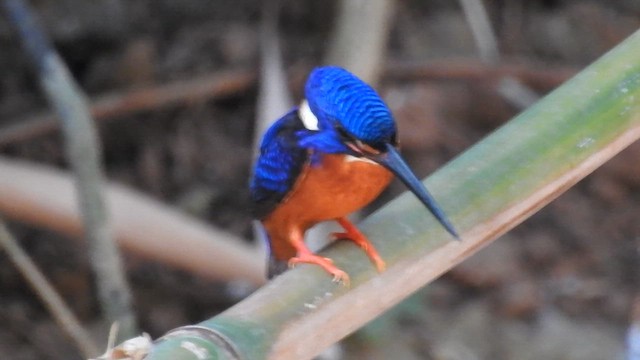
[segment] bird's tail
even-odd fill
[[[270,234],[261,224],[258,228],[262,230],[260,238],[266,241],[268,251],[267,270],[267,277],[270,279],[282,273],[288,269],[288,260],[296,255],[296,251],[289,241],[286,234],[276,234],[278,233]]]
[[[267,268],[267,275],[269,279],[279,275],[288,269],[288,262],[285,260],[280,260],[273,256],[273,254],[270,254],[268,259]]]

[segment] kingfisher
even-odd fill
[[[334,66],[317,67],[309,74],[305,87],[305,97],[301,103],[278,120],[267,130],[262,140],[250,184],[254,215],[261,223],[268,239],[270,254],[267,273],[270,278],[301,262],[320,266],[338,282],[349,284],[349,275],[336,266],[331,259],[314,254],[304,243],[305,231],[322,221],[336,221],[346,231],[332,234],[335,239],[350,239],[364,251],[379,272],[385,270],[385,263],[375,248],[353,223],[347,219],[347,215],[360,209],[375,199],[389,184],[395,175],[409,188],[453,237],[459,238],[452,224],[422,183],[414,174],[399,153],[396,124],[390,110],[373,88],[345,69]]]

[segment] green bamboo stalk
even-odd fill
[[[636,32],[623,43],[542,100],[429,177],[426,182],[462,235],[462,242],[454,242],[411,194],[404,194],[367,218],[360,226],[377,248],[389,266],[387,271],[378,275],[363,253],[350,242],[338,242],[323,252],[351,275],[351,289],[332,283],[322,270],[313,266],[301,266],[280,276],[237,305],[194,328],[178,329],[156,343],[146,359],[309,359],[386,310],[518,224],[638,138],[640,134],[640,33]]]

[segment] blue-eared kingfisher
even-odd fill
[[[304,243],[305,231],[321,221],[336,220],[346,232],[332,234],[336,238],[348,238],[362,248],[379,271],[385,270],[385,263],[368,239],[345,216],[369,204],[387,187],[395,174],[419,199],[452,236],[458,238],[456,231],[436,202],[399,154],[396,125],[390,110],[373,88],[346,70],[335,66],[318,67],[310,73],[305,86],[305,98],[300,105],[283,116],[266,131],[261,144],[250,185],[255,217],[260,220],[267,235],[270,249],[268,276],[272,277],[299,263],[317,264],[332,275],[334,280],[348,284],[349,278],[345,272],[334,265],[331,259],[313,254]]]

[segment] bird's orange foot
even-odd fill
[[[331,234],[334,239],[348,239],[352,241],[361,248],[367,255],[375,266],[378,272],[383,272],[386,268],[386,264],[377,251],[364,235],[360,233],[358,234],[348,233],[333,233]]]
[[[346,238],[352,241],[361,248],[362,248],[375,266],[378,272],[383,272],[386,268],[386,264],[377,251],[364,234],[357,229],[352,223],[345,218],[338,219],[338,223],[347,231],[343,233],[332,233],[333,239],[342,239]]]
[[[333,276],[333,281],[341,283],[349,287],[350,281],[348,274],[334,265],[332,260],[328,258],[315,255],[311,253],[302,253],[288,260],[288,266],[293,267],[299,263],[305,263],[318,265],[326,271]]]

